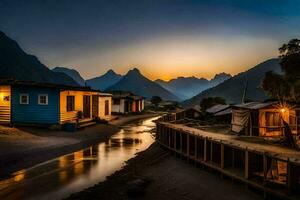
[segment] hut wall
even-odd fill
[[[99,115],[100,119],[110,120],[111,119],[112,103],[112,97],[109,96],[105,97],[101,97],[100,95],[99,100]],[[107,107],[107,102],[108,104],[108,111],[106,111]]]
[[[0,123],[10,123],[11,115],[11,87],[9,86],[0,86]]]
[[[11,107],[12,107],[12,123],[31,124],[59,124],[59,89],[47,88],[17,86],[13,86],[12,89]],[[38,100],[38,96],[42,94],[48,95],[48,105],[39,105]],[[20,94],[27,94],[29,98],[29,104],[20,104]]]
[[[97,92],[83,91],[75,91],[67,90],[69,91],[64,91],[60,92],[60,123],[64,123],[68,121],[73,121],[77,119],[78,117],[78,112],[81,111],[82,113],[83,109],[83,96],[90,96],[90,119],[92,116],[92,95],[97,95]],[[74,96],[75,100],[74,109],[73,111],[67,111],[67,96]]]

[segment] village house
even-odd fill
[[[30,82],[18,81],[0,81],[0,123],[5,124],[17,124],[48,125],[61,125],[70,122],[75,122],[77,123],[85,121],[87,122],[97,118],[108,120],[111,118],[111,107],[112,95],[93,90],[89,87],[76,87],[52,84]]]
[[[214,116],[219,123],[224,123],[229,124],[231,123],[232,115],[232,109],[231,105],[226,105],[218,104],[214,106],[211,106],[213,107],[207,109],[206,112]]]
[[[144,98],[140,96],[134,94],[130,92],[120,91],[112,91],[111,93],[113,94],[112,99],[112,112],[115,113],[125,114],[130,113],[138,113],[143,111],[144,109]]]
[[[298,135],[299,131],[297,120],[297,117],[299,120],[299,108],[290,108],[279,106],[278,102],[267,102],[263,103],[259,102],[250,102],[236,105],[232,107],[232,113],[231,130],[234,132],[246,135],[253,136],[282,136],[284,132],[284,127],[282,119],[284,119],[289,125],[293,134]]]

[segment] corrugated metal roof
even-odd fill
[[[258,102],[248,102],[250,103],[245,103],[234,105],[234,107],[241,108],[249,109],[253,109],[254,110],[263,108],[269,106],[276,104],[278,102],[264,102],[266,103]]]
[[[214,116],[218,116],[230,114],[232,113],[232,108],[228,108],[224,110],[216,113],[215,112]]]
[[[230,105],[225,105],[219,104],[217,105],[216,105],[206,110],[206,112],[211,113],[216,113],[228,108]]]

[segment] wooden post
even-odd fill
[[[177,149],[177,132],[178,131],[174,130],[174,146],[175,152]]]
[[[207,138],[205,138],[204,141],[204,162],[207,162]]]
[[[245,178],[248,179],[249,177],[249,153],[247,149],[245,151]]]
[[[287,174],[286,181],[287,193],[288,195],[292,194],[293,181],[291,180],[293,180],[292,175],[292,167],[290,162],[288,158],[287,165]]]
[[[221,162],[220,166],[221,164],[221,169],[224,169],[224,151],[225,147],[224,149],[224,144],[221,144]]]
[[[210,162],[213,162],[213,142],[210,142]]]
[[[187,146],[186,144],[187,148],[187,155],[189,158],[190,154],[190,134],[188,133],[186,133],[187,137]]]
[[[197,136],[193,137],[196,139],[194,139],[195,145],[194,143],[195,146],[195,150],[194,148],[195,152],[195,157],[196,161],[198,158],[198,137]]]
[[[172,129],[168,128],[168,146],[170,149],[171,145],[171,130]]]
[[[232,149],[232,166],[234,169],[235,165],[235,151],[233,147]]]
[[[263,155],[263,166],[264,178],[263,182],[264,190],[264,199],[268,198],[267,197],[266,189],[267,175],[268,168],[267,163],[268,165],[267,161],[267,157],[265,153]]]
[[[182,142],[182,132],[180,130],[180,152],[183,153]]]

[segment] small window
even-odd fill
[[[29,95],[27,94],[20,94],[20,104],[29,104]]]
[[[75,109],[75,96],[67,96],[67,111],[69,112],[70,111],[74,111]]]
[[[46,94],[40,94],[38,97],[38,104],[41,105],[48,105],[48,95]]]

